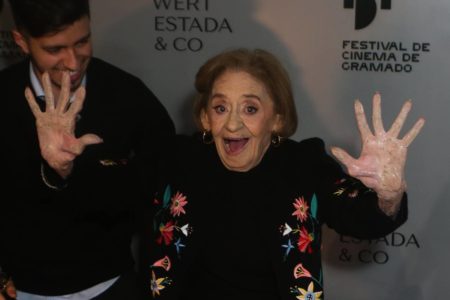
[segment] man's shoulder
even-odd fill
[[[304,155],[317,154],[322,153],[325,149],[324,141],[320,138],[316,137],[312,137],[310,138],[304,139],[300,141],[296,141],[291,139],[287,139],[282,141],[281,148],[294,153],[299,154],[306,154]]]
[[[18,62],[8,66],[1,70],[0,71],[0,84],[5,85],[9,85],[10,82],[13,83],[17,84],[19,80],[27,80],[29,72],[28,71],[29,65],[29,61],[28,60],[25,60]]]
[[[112,80],[121,80],[141,82],[139,78],[132,74],[112,64],[101,59],[96,57],[92,57],[87,71],[89,77],[98,77],[105,78],[109,83]]]
[[[87,72],[87,84],[86,88],[88,97],[92,97],[96,99],[103,99],[110,102],[114,100],[121,101],[127,99],[126,103],[131,107],[135,105],[155,105],[160,106],[161,104],[155,95],[140,78],[109,63],[98,58],[93,57],[90,62]]]

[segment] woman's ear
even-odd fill
[[[210,121],[208,116],[204,109],[202,109],[200,113],[200,117],[202,126],[204,130],[209,131],[211,130]]]
[[[272,128],[272,132],[279,134],[282,132],[283,126],[284,123],[283,118],[281,114],[276,114],[275,119],[275,121]]]

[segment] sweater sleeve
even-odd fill
[[[163,158],[159,163],[157,188],[153,198],[146,202],[151,212],[146,221],[146,239],[147,249],[145,250],[147,263],[147,272],[150,276],[149,280],[152,299],[180,299],[182,291],[186,289],[188,266],[194,253],[193,232],[193,203],[192,194],[189,189],[190,185],[188,183],[193,170],[187,166],[192,153],[191,144],[189,138],[177,135],[170,143],[170,147]]]
[[[326,153],[323,142],[319,139],[312,139],[309,151],[314,158],[314,168],[316,183],[316,192],[319,205],[319,214],[321,221],[339,233],[352,236],[363,239],[376,238],[383,236],[390,233],[403,224],[407,218],[407,196],[405,192],[403,197],[400,210],[396,218],[392,218],[386,215],[379,209],[377,194],[372,190],[368,188],[357,179],[346,174],[338,163]]]
[[[287,190],[296,189],[288,198],[289,202],[284,204],[278,203],[273,205],[270,213],[264,214],[269,218],[276,210],[283,219],[278,219],[278,229],[273,226],[272,232],[276,237],[267,237],[273,254],[273,266],[281,299],[314,299],[323,297],[323,272],[321,264],[321,252],[322,240],[321,225],[326,224],[341,234],[350,235],[361,239],[379,237],[385,235],[394,230],[406,220],[407,211],[405,194],[398,216],[395,220],[385,215],[378,207],[376,193],[364,186],[361,182],[345,173],[337,162],[326,153],[323,142],[318,138],[305,140],[299,143],[290,142],[283,153],[281,162],[282,172],[279,176]]]

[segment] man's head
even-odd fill
[[[92,54],[90,22],[89,0],[9,0],[16,28],[13,32],[13,36],[16,42],[25,53],[29,55],[35,72],[40,80],[43,72],[48,72],[56,92],[58,92],[61,84],[62,73],[66,71],[70,72],[72,90],[78,88],[85,73]]]

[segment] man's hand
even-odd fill
[[[46,72],[42,76],[46,102],[45,111],[41,111],[30,88],[26,87],[25,95],[32,112],[36,119],[36,124],[41,153],[42,156],[47,162],[61,177],[66,178],[72,171],[74,159],[83,152],[86,146],[104,142],[101,138],[94,134],[86,134],[77,139],[75,136],[76,115],[81,111],[85,97],[85,90],[83,86],[76,90],[74,97],[74,101],[70,104],[70,77],[68,71],[63,74],[61,90],[57,101],[55,101],[49,76]]]

